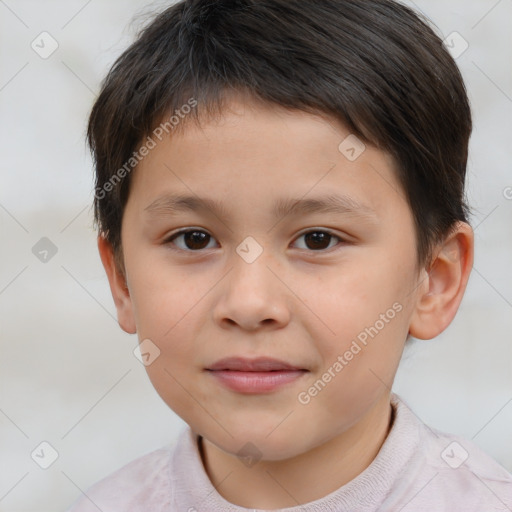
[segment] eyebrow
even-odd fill
[[[279,219],[288,215],[302,215],[316,213],[329,213],[341,215],[349,215],[376,222],[378,218],[377,213],[371,208],[346,195],[329,195],[320,197],[304,199],[282,198],[275,202],[271,215]],[[210,211],[220,218],[228,218],[228,213],[223,204],[213,199],[187,195],[165,195],[156,199],[144,209],[150,215],[171,215],[189,211]]]

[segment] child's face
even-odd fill
[[[234,100],[219,122],[208,122],[200,130],[191,122],[183,133],[158,143],[135,171],[122,225],[122,240],[129,296],[123,305],[118,304],[120,323],[129,333],[136,329],[140,340],[150,339],[162,352],[147,368],[150,379],[163,400],[197,432],[227,452],[236,453],[248,442],[253,443],[266,459],[278,460],[301,454],[337,436],[359,422],[378,403],[385,403],[415,311],[415,301],[423,290],[422,275],[416,267],[415,233],[412,215],[387,155],[369,146],[355,161],[349,161],[338,145],[350,134],[340,124],[301,112],[287,112]],[[218,360],[229,358],[275,358],[301,370],[262,375],[208,371]],[[365,206],[366,210],[306,211],[275,215],[273,209],[283,201],[325,200],[329,196],[341,196]],[[169,200],[177,195],[217,202],[223,210],[173,208]],[[169,241],[175,232],[186,227],[209,235],[181,236]],[[280,385],[272,384],[272,379],[283,379]]]

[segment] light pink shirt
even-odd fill
[[[512,475],[470,441],[432,429],[420,421],[398,395],[392,394],[391,404],[394,409],[394,421],[389,434],[371,465],[354,479],[323,498],[303,505],[279,510],[289,512],[475,512],[512,511]],[[188,427],[181,434],[174,448],[162,448],[133,461],[91,487],[67,512],[193,512],[248,512],[257,510],[236,506],[227,501],[215,490],[204,469],[198,448],[196,435]]]

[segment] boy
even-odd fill
[[[512,476],[471,442],[426,427],[390,389],[407,338],[432,339],[449,326],[461,302],[473,262],[473,234],[467,219],[464,188],[471,115],[463,81],[454,62],[430,27],[408,8],[391,0],[265,0],[184,0],[168,8],[155,19],[112,67],[90,116],[88,134],[96,165],[95,214],[99,229],[98,245],[123,330],[138,335],[150,380],[164,401],[189,425],[172,450],[162,449],[140,458],[90,488],[73,508],[72,512],[286,510],[291,511],[475,511],[512,510]]]

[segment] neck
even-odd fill
[[[389,394],[386,393],[358,422],[347,430],[309,451],[298,455],[290,459],[275,461],[259,461],[254,467],[244,467],[236,456],[224,452],[206,439],[202,438],[201,454],[206,473],[217,491],[228,501],[236,505],[248,508],[273,509],[292,507],[320,499],[331,493],[352,480],[365,470],[376,457],[389,432],[393,420]]]

